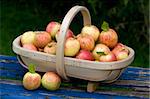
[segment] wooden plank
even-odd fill
[[[116,86],[116,85],[120,86],[119,85],[121,86],[132,87],[138,87],[143,88],[141,87],[150,88],[150,82],[148,81],[142,81],[128,80],[118,80],[114,83],[112,84]]]
[[[119,79],[115,84],[116,85],[131,86],[129,87],[136,86],[134,87],[139,86],[149,87],[149,70],[145,69],[144,70],[140,68],[140,69],[133,68],[129,67],[122,75]],[[3,62],[1,63],[0,61],[0,70],[2,71],[1,73],[1,77],[6,78],[12,78],[17,77],[17,79],[21,79],[23,76],[26,71],[27,73],[27,69],[23,68],[19,63],[15,62],[11,63],[13,62],[8,62],[10,63],[6,62],[7,63]],[[139,72],[143,71],[142,72],[142,73]],[[137,80],[137,79],[141,79],[139,80]],[[138,81],[137,83],[136,80]],[[136,78],[135,80],[135,76]],[[129,73],[126,73],[127,72]]]
[[[0,55],[0,60],[15,60],[16,62],[17,58],[14,56],[12,56]]]
[[[3,68],[1,69],[6,68],[6,69],[9,68],[7,69],[18,70],[24,70],[26,69],[22,67],[19,63],[9,62],[5,61],[7,62],[0,62],[0,68]]]
[[[96,93],[103,94],[111,95],[126,96],[142,97],[148,97],[150,85],[149,79],[150,75],[150,69],[140,68],[132,67],[128,67],[123,73],[119,79],[115,83],[109,84],[101,84],[101,85],[96,92]],[[21,80],[25,72],[26,74],[27,70],[28,69],[23,68],[18,62],[19,61],[15,60],[15,56],[14,58],[12,57],[10,58],[6,56],[6,57],[3,56],[2,58],[0,55],[0,71],[2,71],[0,77],[0,78],[4,80],[8,79],[12,79]],[[62,83],[61,88],[65,88],[64,89],[68,88],[68,90],[72,89],[77,90],[84,91],[86,87],[87,81],[76,79],[78,80],[74,80],[74,79],[69,83]],[[16,83],[15,81],[14,83]],[[70,86],[71,85],[73,86]]]
[[[150,82],[148,81],[142,81],[128,80],[124,79],[126,80],[118,80],[114,83],[113,84],[114,86],[118,86],[131,87],[145,87],[149,88],[150,86]],[[1,75],[0,76],[1,78],[5,78],[14,79],[15,78],[16,79],[20,79],[21,80],[23,76],[27,71],[26,69],[26,71],[10,69],[5,69],[1,70]],[[110,85],[112,86],[112,84],[107,84]]]
[[[147,80],[148,82],[150,74],[150,69],[139,68],[137,69],[134,67],[130,68],[132,67],[130,67],[126,69],[122,74],[120,78],[120,79],[125,80],[132,80],[143,81]]]
[[[16,71],[12,70],[14,71],[8,70],[1,70],[1,73],[0,78],[4,78],[17,79],[22,80],[23,77],[25,73],[21,73],[21,71]]]
[[[67,98],[71,99],[69,98],[77,99],[78,96],[78,99],[83,98],[81,99],[85,98],[88,99],[86,98],[92,99],[90,98],[106,99],[113,98],[117,99],[115,98],[122,99],[132,99],[143,98],[147,98],[142,96],[144,95],[142,94],[141,93],[138,97],[134,95],[136,93],[134,92],[133,91],[132,95],[127,92],[120,92],[119,90],[120,94],[117,93],[119,92],[113,91],[115,92],[107,91],[102,91],[104,90],[93,92],[95,93],[90,93],[86,92],[83,90],[70,89],[65,87],[66,88],[61,87],[59,90],[55,91],[48,91],[42,88],[42,87],[34,91],[31,91],[25,90],[19,81],[10,81],[4,80],[6,81],[2,80],[4,81],[0,81],[0,86],[1,84],[0,89],[2,90],[0,94],[0,96],[9,98],[10,97],[12,96],[16,98],[22,98],[22,99],[34,97],[34,98],[37,97],[46,98],[46,97],[51,99],[52,97],[55,98],[61,98],[65,99]],[[130,95],[126,96],[128,94],[121,94],[123,93],[127,93]],[[138,94],[137,92],[136,94]]]
[[[128,68],[124,71],[119,79],[122,80],[132,80],[145,81],[149,81],[150,71],[149,69],[137,68],[139,69],[137,69],[133,67],[132,68],[130,67]],[[13,61],[9,62],[5,61],[6,62],[0,62],[0,69],[7,69],[8,68],[13,70],[13,69],[22,71],[26,70],[26,69],[22,67],[19,63],[15,61],[16,62],[11,62]]]

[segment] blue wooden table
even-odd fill
[[[48,91],[41,87],[38,89],[34,91],[29,91],[25,89],[22,85],[22,81],[23,75],[28,71],[20,65],[16,58],[17,57],[10,56],[6,56],[0,55],[0,99],[31,99],[29,98],[36,99],[63,99],[110,99],[134,99],[149,98],[150,78],[149,80],[150,74],[150,69],[134,67],[128,67],[117,81],[111,84],[100,84],[98,88],[94,93],[90,93],[86,92],[86,87],[87,81],[71,78],[71,82],[63,82],[61,85],[60,89],[56,91]]]

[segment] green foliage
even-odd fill
[[[109,24],[105,21],[104,21],[101,26],[101,29],[106,32],[109,30]]]
[[[54,0],[27,0],[29,1],[23,0],[1,0],[0,3],[0,54],[13,55],[14,55],[12,51],[12,41],[19,35],[26,31],[33,30],[45,30],[46,25],[51,21],[62,21],[64,16],[71,7],[77,5],[81,5],[85,6],[89,9],[91,16],[92,20],[92,24],[96,25],[100,30],[102,23],[104,20],[108,22],[110,27],[110,28],[114,28],[118,34],[119,38],[119,41],[124,44],[131,47],[135,50],[135,58],[134,63],[130,64],[134,66],[149,67],[149,36],[148,32],[149,24],[149,1],[147,0]],[[81,14],[78,14],[74,19],[70,27],[73,31],[76,34],[80,33],[81,29],[83,26],[83,22]]]

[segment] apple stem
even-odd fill
[[[33,64],[29,64],[28,69],[30,73],[35,73],[35,65]]]
[[[101,24],[101,29],[106,32],[109,30],[109,24],[105,21],[104,20],[102,26]]]

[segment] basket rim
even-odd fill
[[[134,59],[134,55],[135,53],[133,49],[127,46],[127,49],[128,47],[130,54],[129,52],[129,56],[125,59],[111,62],[101,62],[95,61],[83,60],[70,57],[64,57],[65,61],[65,65],[71,62],[73,67],[75,64],[78,67],[85,68],[94,69],[107,70],[111,70],[124,68],[128,66]],[[20,46],[20,43],[21,35],[19,36],[18,37],[14,39],[12,47],[14,52],[19,55],[35,59],[37,59],[45,61],[49,61],[56,62],[56,55],[53,55],[41,52],[29,50],[24,48]],[[83,64],[84,62],[85,66]],[[39,56],[41,57],[36,57]],[[117,66],[114,66],[115,65]]]

